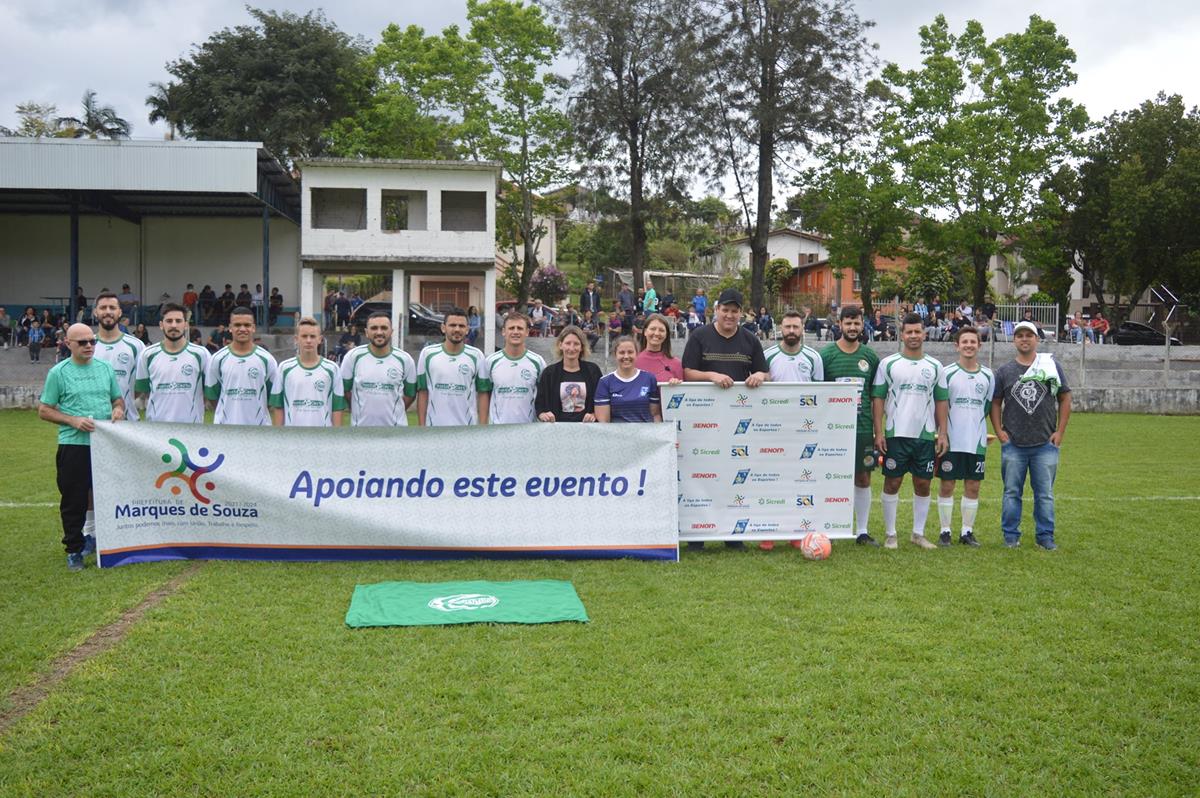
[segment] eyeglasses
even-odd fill
[[[96,346],[98,339],[96,338],[91,338],[87,339],[68,339],[70,343],[74,343],[83,346]]]

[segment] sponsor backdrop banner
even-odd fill
[[[100,566],[180,558],[297,560],[444,559],[478,556],[497,558],[552,557],[678,559],[674,428],[667,424],[536,424],[462,428],[324,429],[117,423],[98,424],[91,443]]]
[[[726,390],[709,383],[685,383],[662,388],[664,418],[675,423],[678,438],[679,532],[680,540],[778,540],[799,538],[813,531],[832,537],[851,537],[855,430],[859,386],[839,383],[767,383],[753,390],[739,383]]]

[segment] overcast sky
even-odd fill
[[[61,115],[76,115],[82,93],[89,87],[133,124],[134,138],[160,138],[164,128],[147,123],[145,101],[149,81],[168,81],[165,65],[220,29],[249,21],[241,0],[0,0],[0,58],[0,125],[15,126],[15,104],[28,100],[56,103]],[[879,57],[910,69],[919,63],[918,28],[943,11],[955,32],[961,32],[965,19],[979,19],[989,39],[1024,28],[1030,14],[1039,13],[1054,21],[1076,51],[1078,82],[1070,96],[1085,105],[1093,119],[1133,107],[1160,91],[1181,94],[1189,107],[1200,103],[1200,70],[1195,49],[1200,43],[1200,3],[1182,0],[1143,0],[1139,2],[1061,0],[1050,5],[1019,0],[960,0],[954,2],[859,0],[859,15],[877,22],[871,37],[879,43]],[[374,40],[387,23],[418,24],[433,32],[466,19],[464,0],[439,3],[366,0],[348,3],[328,15],[342,30]],[[261,6],[305,13],[315,5],[288,0]]]

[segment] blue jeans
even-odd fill
[[[1055,515],[1053,489],[1059,458],[1059,448],[1048,442],[1040,446],[1022,447],[1009,443],[1002,446],[1001,470],[1004,487],[1002,510],[1002,531],[1006,542],[1017,542],[1020,537],[1020,523],[1023,509],[1022,496],[1027,472],[1034,497],[1034,519],[1037,543],[1054,541]]]

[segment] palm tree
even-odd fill
[[[168,127],[167,140],[174,140],[177,134],[184,135],[180,107],[180,86],[174,82],[166,84],[156,81],[149,84],[153,92],[145,98],[145,103],[151,109],[147,119],[152,124],[159,121],[165,122]]]
[[[56,120],[57,124],[63,129],[62,135],[74,138],[106,138],[110,139],[129,138],[132,128],[128,121],[118,116],[114,108],[109,105],[98,105],[95,90],[87,89],[82,98],[82,117],[63,117]]]

